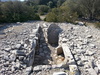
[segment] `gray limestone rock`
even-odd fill
[[[4,55],[4,60],[9,60],[9,56],[8,55]]]
[[[60,27],[55,24],[51,24],[49,28],[48,29],[48,33],[47,31],[48,35],[48,43],[53,44],[58,44],[58,37],[60,32],[61,34],[62,29],[61,31]]]
[[[10,46],[9,48],[5,48],[6,51],[10,51],[11,50]]]
[[[32,70],[32,66],[28,67],[26,69],[26,74],[29,75],[30,74]]]
[[[53,75],[69,75],[67,73],[63,72],[54,72]]]
[[[21,46],[21,44],[16,44],[15,48],[19,49]]]
[[[19,56],[25,56],[25,52],[20,50],[14,50],[10,52],[12,53]]]
[[[87,35],[87,38],[92,38],[92,35]]]
[[[21,67],[25,69],[27,66],[26,64],[21,64]]]
[[[16,59],[16,55],[15,54],[11,54],[10,57],[9,61],[10,60],[11,61],[15,61]]]
[[[38,65],[40,66],[35,66],[33,69],[33,71],[37,71],[42,70],[42,65]]]
[[[98,67],[94,67],[94,69],[98,75],[99,71]]]
[[[92,68],[88,69],[90,75],[97,75],[96,71]]]
[[[12,73],[14,70],[15,72],[15,67],[13,65],[11,68]]]
[[[24,58],[24,56],[20,56],[18,57],[21,62]]]

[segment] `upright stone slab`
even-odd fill
[[[48,35],[48,38],[47,36],[48,40],[48,43],[53,44],[58,44],[59,34],[60,33],[62,32],[62,29],[58,26],[55,24],[51,24],[48,29],[48,33],[47,31]]]

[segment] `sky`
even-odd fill
[[[23,1],[25,0],[21,0],[19,1]]]

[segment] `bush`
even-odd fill
[[[96,22],[95,25],[95,27],[100,28],[100,22]]]
[[[3,22],[12,22],[23,21],[32,20],[36,20],[40,19],[38,15],[35,14],[33,9],[29,6],[28,6],[21,2],[16,1],[14,2],[6,2],[2,4],[1,3],[0,9],[1,7],[1,12],[0,17],[3,19],[0,19],[1,24]]]
[[[75,21],[76,19],[77,21],[78,16],[76,12],[72,12],[69,8],[70,7],[62,6],[60,8],[56,8],[52,9],[52,11],[51,12],[47,14],[46,19],[46,21],[53,22],[70,22],[74,23]]]
[[[80,18],[84,18],[88,20],[94,20],[92,19],[96,20],[94,19],[100,19],[100,18],[97,17],[100,16],[100,0],[67,0],[62,4],[65,6],[71,7],[69,8],[73,11],[76,11],[78,14]]]
[[[45,21],[50,22],[57,22],[57,15],[56,17],[55,13],[51,12],[49,13],[48,14],[45,19]]]
[[[45,5],[39,5],[38,12],[40,15],[43,15],[49,11],[49,7]]]

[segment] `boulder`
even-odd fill
[[[48,43],[52,45],[53,44],[58,44],[58,41],[59,37],[58,39],[59,33],[63,32],[62,31],[61,28],[58,26],[54,24],[51,24],[48,29],[48,33],[47,31],[48,35],[48,37],[47,37],[48,39]]]

